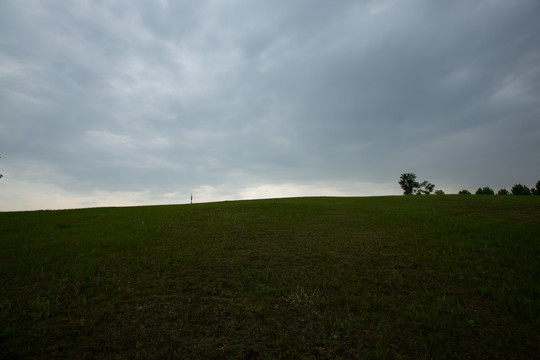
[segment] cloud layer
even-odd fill
[[[508,187],[517,182],[532,185],[540,178],[538,154],[540,145],[540,20],[540,3],[532,0],[506,2],[493,0],[441,2],[413,0],[407,1],[200,1],[30,2],[5,1],[0,4],[0,170],[5,176],[0,182],[0,210],[175,202],[187,202],[192,191],[196,199],[212,200],[301,195],[370,195],[401,193],[397,180],[402,172],[414,172],[449,192],[482,186]]]

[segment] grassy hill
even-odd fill
[[[355,198],[294,198],[184,205],[0,213],[0,358],[183,358],[254,358],[448,358],[533,359],[540,353],[540,197],[498,196],[445,196],[427,196]]]

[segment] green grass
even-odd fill
[[[540,352],[540,198],[511,196],[445,196],[427,196],[356,198],[295,198],[185,205],[0,213],[0,358],[87,359],[99,358],[264,359],[278,358],[483,359],[536,358]]]

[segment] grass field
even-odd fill
[[[500,359],[534,359],[540,354],[540,196],[457,196],[453,195],[357,198],[294,198],[183,205],[0,213],[0,358],[87,359],[97,358],[186,359],[228,358],[233,359],[309,358]]]

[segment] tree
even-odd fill
[[[475,194],[478,195],[494,195],[494,190],[489,187],[485,187],[481,188],[478,188],[478,189]]]
[[[531,193],[534,195],[540,195],[540,181],[538,181],[535,186],[536,187],[531,189]]]
[[[460,195],[471,195],[471,192],[465,189],[462,190],[457,193]]]
[[[531,195],[531,193],[528,187],[524,185],[520,184],[516,184],[511,188],[512,195]]]
[[[402,188],[404,192],[402,193],[405,195],[410,195],[414,193],[419,195],[422,194],[430,194],[433,190],[435,186],[427,181],[423,181],[421,184],[416,181],[416,174],[412,173],[405,173],[400,175],[400,179],[398,182]]]
[[[435,191],[435,194],[438,195],[445,195],[445,192],[441,189],[439,189]]]
[[[499,190],[497,194],[498,195],[508,195],[510,194],[509,191],[504,188],[503,188]]]
[[[433,192],[435,185],[430,183],[427,181],[423,181],[415,191],[416,194],[418,195],[425,194],[429,194],[432,192]]]
[[[420,184],[416,181],[416,175],[413,173],[404,173],[403,175],[402,173],[398,183],[399,183],[404,192],[402,193],[405,195],[411,195],[416,187]]]

